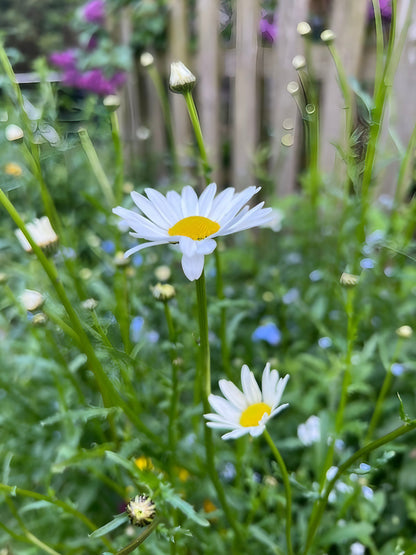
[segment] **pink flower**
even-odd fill
[[[389,20],[391,19],[392,11],[391,0],[379,0],[379,1],[381,16],[386,19]],[[369,19],[373,19],[375,14],[374,15],[374,10],[372,0],[369,0],[368,9],[368,17]]]
[[[277,37],[278,33],[277,21],[274,16],[268,16],[264,11],[259,25],[259,29],[262,36],[267,42],[273,43]]]
[[[92,23],[103,24],[105,20],[105,0],[92,0],[83,6],[82,13],[83,17],[87,22]]]
[[[50,62],[55,65],[64,69],[73,68],[75,65],[76,60],[75,51],[71,49],[60,52],[55,52],[50,55]]]

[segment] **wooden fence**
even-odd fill
[[[329,175],[335,170],[336,150],[334,144],[343,141],[344,107],[333,62],[325,45],[319,42],[309,42],[310,48],[305,53],[305,41],[297,31],[298,22],[308,20],[314,7],[313,0],[279,0],[276,16],[278,23],[278,37],[270,46],[261,45],[259,26],[261,15],[260,0],[236,0],[234,4],[232,41],[225,46],[220,36],[221,0],[196,0],[196,14],[190,14],[188,0],[170,0],[169,48],[165,58],[155,60],[166,82],[171,61],[183,60],[197,77],[195,96],[211,164],[215,168],[214,177],[223,186],[231,184],[239,190],[255,182],[255,164],[259,147],[266,144],[270,149],[267,164],[278,194],[285,195],[296,191],[301,161],[302,139],[302,124],[294,100],[287,91],[287,84],[298,79],[291,60],[298,54],[307,55],[319,83],[320,95],[320,131],[321,139],[320,162],[323,171]],[[409,30],[392,88],[391,101],[383,131],[383,146],[379,154],[393,158],[381,181],[386,192],[392,192],[397,165],[397,141],[404,145],[408,142],[416,121],[416,101],[414,95],[416,80],[416,0],[398,0],[398,31],[406,25],[406,14],[410,13]],[[327,19],[336,36],[335,44],[348,76],[371,84],[375,68],[374,40],[369,40],[366,0],[329,0]],[[146,70],[138,67],[127,88],[128,109],[124,114],[125,140],[137,146],[137,129],[146,126],[150,129],[149,147],[155,154],[166,151],[166,135],[158,99]],[[193,139],[183,99],[180,95],[169,94],[175,137],[181,163],[186,169]],[[128,15],[125,15],[123,34],[128,41]],[[195,43],[194,35],[197,39],[197,52],[190,53],[189,45]],[[228,146],[231,158],[224,156]],[[391,129],[396,145],[391,141]]]

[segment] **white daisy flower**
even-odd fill
[[[28,231],[37,245],[44,250],[51,250],[58,244],[58,237],[53,229],[49,219],[46,215],[38,219],[36,219],[26,225]],[[16,229],[15,234],[25,251],[31,253],[32,251],[32,247],[20,229]]]
[[[252,437],[256,437],[262,434],[268,421],[287,407],[288,403],[279,405],[281,398],[289,377],[279,378],[278,370],[270,370],[270,363],[267,363],[264,369],[262,379],[262,390],[260,390],[253,373],[249,369],[247,365],[243,365],[241,372],[242,393],[231,381],[223,379],[219,381],[219,386],[225,398],[210,394],[208,398],[211,407],[217,412],[203,415],[208,420],[207,426],[220,429],[230,429],[231,431],[223,435],[221,439],[234,439],[249,433]]]
[[[217,188],[216,183],[210,183],[199,198],[192,187],[186,185],[180,194],[171,190],[165,196],[153,188],[144,189],[148,198],[136,192],[131,193],[133,201],[143,214],[120,207],[113,208],[113,212],[122,218],[122,222],[128,225],[133,231],[130,235],[148,241],[130,249],[125,253],[125,257],[150,246],[172,243],[177,243],[182,253],[182,267],[187,278],[191,281],[198,279],[202,274],[204,263],[204,256],[213,252],[216,247],[215,238],[264,224],[269,220],[271,209],[263,207],[263,201],[250,209],[246,203],[261,189],[253,186],[236,193],[234,188],[227,188],[215,196]]]

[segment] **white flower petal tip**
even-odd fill
[[[216,238],[262,225],[268,221],[270,209],[263,207],[263,202],[251,208],[246,204],[261,188],[252,186],[236,193],[233,188],[227,188],[216,195],[217,187],[216,183],[210,183],[198,198],[191,186],[185,186],[180,194],[171,190],[165,196],[155,189],[147,188],[144,195],[132,191],[131,196],[135,206],[134,211],[120,206],[113,208],[112,212],[121,218],[122,227],[130,230],[133,237],[144,240],[144,242],[132,247],[125,252],[126,257],[148,247],[166,244],[176,244],[182,254],[182,266],[185,276],[191,281],[199,279],[204,269],[204,257],[212,253],[216,247]],[[251,380],[252,395],[259,395]]]
[[[230,430],[220,437],[225,440],[234,439],[249,434],[253,437],[257,437],[263,433],[269,420],[288,407],[288,403],[279,404],[290,375],[280,378],[277,370],[271,370],[268,362],[263,371],[261,389],[247,365],[243,365],[241,372],[242,391],[229,380],[220,380],[219,386],[224,397],[210,394],[208,398],[209,403],[215,412],[203,415],[207,421],[206,425],[211,428]]]

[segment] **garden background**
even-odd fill
[[[225,553],[376,554],[416,555],[416,455],[413,446],[415,422],[415,244],[414,161],[415,153],[416,5],[415,1],[309,0],[277,1],[93,0],[88,3],[25,0],[22,5],[1,0],[0,211],[0,555],[128,553],[195,554]],[[189,184],[200,196],[211,181],[242,194],[253,184],[262,186],[257,195],[273,216],[259,228],[217,239],[216,253],[204,257],[204,269],[195,286],[184,276],[177,250],[160,245],[125,258],[123,252],[138,245],[112,211],[117,205],[134,209],[131,191],[181,192]],[[209,392],[220,394],[218,381],[225,378],[240,386],[240,369],[246,363],[259,381],[267,361],[283,375],[291,375],[282,398],[290,407],[267,423],[267,431],[227,441],[206,426]],[[169,90],[170,64],[180,60],[192,71],[191,84],[179,82],[179,95]],[[147,495],[147,518],[128,520],[130,499]],[[35,219],[47,216],[51,225],[40,229]]]

